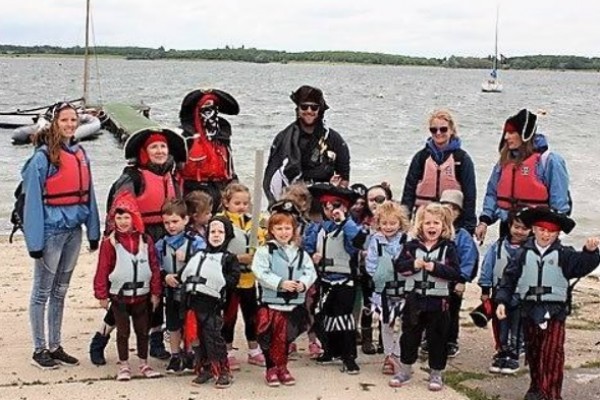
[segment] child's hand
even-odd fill
[[[151,295],[150,302],[151,300],[152,307],[152,311],[156,310],[160,302],[160,297],[156,295]]]
[[[592,252],[597,250],[599,245],[600,245],[600,238],[596,237],[591,237],[586,240],[585,246],[584,246],[586,250]]]
[[[345,214],[342,210],[338,209],[334,209],[331,213],[332,218],[334,222],[340,222],[344,221],[345,218]]]
[[[301,293],[306,291],[306,287],[303,282],[296,281],[297,286],[296,289],[297,292]]]
[[[320,253],[314,253],[312,256],[313,263],[316,265],[317,265],[321,262],[322,258],[322,254]]]
[[[506,310],[504,304],[499,304],[497,307],[496,311],[496,315],[499,320],[502,320],[506,318]]]
[[[465,290],[465,284],[463,283],[456,283],[454,290],[454,291],[457,295],[462,296]]]
[[[426,271],[431,272],[434,270],[435,266],[434,262],[430,262],[425,262],[423,265],[423,267]]]
[[[165,282],[169,287],[173,288],[177,288],[179,285],[179,281],[176,274],[167,274],[165,278]]]
[[[249,254],[245,253],[247,254],[240,254],[236,255],[237,258],[239,263],[245,265],[250,265],[252,262],[253,258],[253,254]]]
[[[100,307],[101,307],[106,310],[108,310],[109,303],[109,299],[100,299],[99,302]]]
[[[280,285],[280,289],[281,287],[282,291],[292,292],[297,290],[298,283],[294,281],[288,280],[284,280]]]

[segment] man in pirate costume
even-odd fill
[[[321,364],[331,363],[334,357],[340,357],[344,366],[342,371],[351,374],[358,374],[360,369],[356,362],[356,325],[353,313],[356,294],[356,279],[358,268],[358,252],[364,243],[367,235],[349,216],[349,208],[358,196],[356,192],[346,188],[323,183],[312,185],[309,189],[314,198],[322,205],[323,221],[315,224],[307,229],[303,243],[307,252],[312,255],[320,280],[320,301],[315,316],[318,336],[324,347],[324,352],[316,361]]]
[[[526,359],[530,367],[530,386],[524,400],[561,400],[564,366],[565,321],[569,311],[573,284],[569,280],[580,278],[592,272],[600,264],[600,255],[598,249],[600,238],[592,237],[587,239],[581,252],[562,244],[559,238],[560,231],[570,233],[575,226],[575,222],[567,216],[545,206],[525,209],[517,216],[527,225],[531,225],[535,236],[526,241],[511,260],[505,270],[495,299],[498,304],[497,315],[500,320],[506,318],[506,308],[510,304],[513,293],[518,293],[521,300],[521,312],[526,345]]]
[[[266,169],[264,175],[263,188],[270,205],[281,198],[284,188],[298,181],[304,181],[308,183],[330,182],[333,177],[342,186],[347,188],[350,177],[350,158],[348,146],[340,134],[334,130],[326,126],[324,119],[325,111],[329,108],[320,89],[304,84],[289,96],[296,106],[296,120],[276,135],[273,141]]]
[[[235,115],[239,114],[239,106],[236,100],[230,94],[217,89],[198,89],[187,94],[182,102],[179,115],[183,134],[187,141],[188,156],[181,173],[184,183],[184,195],[197,189],[208,193],[213,199],[213,215],[217,212],[221,204],[221,192],[229,182],[237,179],[234,169],[231,147],[231,124],[219,114]]]

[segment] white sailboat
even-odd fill
[[[496,18],[495,33],[495,50],[494,54],[492,70],[490,71],[490,75],[487,80],[483,82],[481,86],[482,92],[496,93],[501,92],[503,88],[498,77],[498,25],[499,9],[497,8]]]

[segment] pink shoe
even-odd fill
[[[239,371],[241,368],[241,366],[239,362],[236,358],[235,356],[229,356],[228,358],[228,362],[230,370],[233,371]]]
[[[309,353],[311,359],[315,359],[319,357],[323,352],[323,351],[320,345],[316,342],[313,342],[308,345]]]
[[[295,385],[296,381],[289,371],[286,367],[279,367],[277,373],[278,378],[280,382],[280,383],[284,385],[289,386]]]
[[[278,375],[278,368],[274,367],[267,370],[265,376],[265,381],[268,386],[272,387],[276,387],[280,386],[280,383]]]
[[[255,356],[248,355],[248,364],[264,367],[266,364],[265,358],[263,354],[261,353],[254,355]]]

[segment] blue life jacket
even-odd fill
[[[273,273],[285,280],[297,281],[302,277],[303,273],[302,269],[304,254],[304,250],[299,248],[293,259],[290,260],[286,252],[273,243],[268,243],[270,259],[270,268]],[[304,303],[305,299],[305,292],[300,293],[298,292],[276,291],[259,285],[259,299],[263,304],[284,305],[299,305]]]
[[[569,284],[569,280],[565,277],[559,264],[559,254],[558,250],[553,250],[542,256],[531,250],[528,250],[525,255],[525,260],[522,270],[522,274],[518,281],[516,291],[520,296],[521,300],[536,302],[561,302],[566,303],[568,299],[570,289]]]

